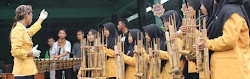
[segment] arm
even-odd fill
[[[40,19],[39,17],[38,21],[34,23],[31,27],[27,29],[29,36],[32,37],[42,28],[41,23],[37,22],[43,19]]]
[[[235,47],[236,46],[236,42],[238,41],[237,39],[239,38],[240,30],[241,27],[239,26],[242,26],[242,23],[240,19],[244,19],[237,14],[233,14],[225,23],[223,29],[223,35],[218,37],[218,38],[213,39],[209,40],[206,41],[206,45],[210,50],[217,51],[223,51],[231,49]]]
[[[115,51],[111,49],[109,49],[105,47],[101,48],[104,50],[102,51],[106,51],[107,56],[111,57],[115,57],[114,54]]]
[[[52,55],[51,59],[52,58],[55,58],[56,52],[57,51],[56,46],[57,46],[54,42],[51,53]]]
[[[124,61],[125,63],[132,66],[135,66],[135,57],[131,57],[124,54],[123,53]]]
[[[167,51],[164,51],[160,50],[159,52],[159,56],[161,60],[169,60],[169,56]]]
[[[57,56],[57,58],[63,57],[67,55],[69,52],[66,51],[61,54],[62,55]]]
[[[73,56],[73,58],[77,58],[76,55],[77,51],[76,53],[76,42],[73,46],[72,52]]]

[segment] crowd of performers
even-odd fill
[[[209,56],[210,64],[209,62],[210,78],[213,79],[250,79],[250,54],[249,24],[249,19],[243,6],[243,0],[184,0],[188,10],[182,13],[190,15],[192,17],[196,17],[197,24],[199,20],[206,20],[207,36],[208,39],[194,46],[198,46],[202,51],[206,46],[209,50]],[[161,60],[161,68],[160,79],[173,79],[173,74],[168,73],[170,69],[168,53],[166,42],[165,32],[163,30],[169,31],[169,19],[174,13],[175,22],[177,27],[178,41],[178,46],[179,50],[183,50],[183,35],[185,35],[189,29],[182,23],[182,15],[173,10],[168,10],[160,17],[165,27],[165,30],[155,24],[150,24],[142,27],[143,30],[129,28],[127,20],[123,18],[119,18],[117,27],[114,23],[110,22],[103,24],[103,31],[107,42],[105,48],[102,48],[102,51],[105,51],[108,57],[106,63],[106,77],[109,79],[116,79],[116,70],[114,46],[119,35],[118,32],[121,31],[124,36],[122,40],[124,44],[124,63],[126,64],[125,77],[127,79],[136,79],[135,72],[136,72],[135,65],[135,59],[134,54],[138,52],[133,50],[138,38],[145,38],[147,43],[153,42],[156,38],[160,38],[159,56]],[[15,12],[16,16],[10,33],[11,49],[11,54],[14,58],[14,65],[12,74],[14,74],[15,79],[33,79],[35,74],[38,72],[34,61],[34,57],[39,57],[41,52],[41,51],[37,49],[38,46],[33,47],[32,37],[42,28],[41,23],[47,18],[48,14],[45,10],[42,10],[38,20],[29,28],[26,28],[27,25],[31,25],[32,19],[32,7],[28,5],[20,5]],[[90,31],[86,32],[79,30],[77,33],[78,42],[74,44],[71,51],[71,43],[64,38],[67,36],[66,29],[59,29],[58,35],[59,39],[55,42],[53,38],[48,38],[48,44],[51,46],[47,56],[51,56],[51,58],[69,58],[69,53],[74,54],[74,57],[81,57],[81,45],[80,41],[84,35],[83,33],[88,33],[87,39],[93,47],[94,46],[93,42],[98,31],[91,29]],[[185,77],[185,79],[196,79],[203,78],[195,69],[197,64],[186,56],[180,55],[180,60],[182,67],[182,73]],[[66,79],[71,79],[71,71],[68,69],[51,71],[51,75],[56,74],[50,78],[62,79],[62,71],[65,71],[65,75]],[[80,70],[80,67],[73,67],[74,71],[79,71],[77,77],[82,77]],[[99,51],[100,48],[97,46],[91,49],[91,51]],[[144,37],[136,34],[144,32]],[[143,56],[148,60],[148,55]],[[198,15],[200,10],[203,14]],[[145,51],[147,46],[143,46]],[[116,26],[119,30],[117,31]]]

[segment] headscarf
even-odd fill
[[[118,34],[117,30],[114,24],[110,22],[103,24],[103,26],[108,30],[110,34],[108,38],[108,43],[107,41],[108,45],[107,43],[107,48],[112,49],[114,49],[115,42],[116,38],[117,40]]]
[[[129,56],[133,56],[134,55],[133,50],[134,52],[134,46],[136,42],[137,44],[137,39],[141,39],[141,31],[137,29],[130,29],[129,32],[131,35],[133,39],[133,43],[129,44],[129,46],[127,55]],[[137,34],[139,33],[139,38],[137,38]]]
[[[180,14],[174,10],[170,10],[166,12],[160,17],[163,21],[163,19],[168,22],[169,22],[169,16],[170,18],[172,15],[172,18],[174,13],[175,15],[175,17],[177,29],[178,30],[180,26],[181,28],[182,22],[182,18]]]
[[[150,37],[152,41],[157,38],[160,38],[160,50],[166,51],[167,50],[166,47],[165,43],[166,39],[165,37],[165,33],[160,27],[155,25],[156,24],[150,24],[143,27],[143,28],[145,32],[147,32],[149,37]],[[163,69],[163,67],[165,67],[167,60],[161,60],[161,72]]]

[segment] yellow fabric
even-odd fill
[[[135,56],[131,57],[126,55],[122,55],[124,56],[124,60],[125,64],[129,64],[127,66],[126,72],[125,76],[126,74],[126,79],[136,79],[136,76],[133,75],[136,73],[135,62]],[[145,52],[145,49],[143,49],[143,52]],[[145,57],[145,54],[142,56]]]
[[[249,71],[250,69],[250,48],[249,46],[247,55],[244,55],[249,57],[246,57],[247,63],[247,67]],[[250,70],[248,73],[248,79],[250,79]]]
[[[165,66],[164,66],[163,70],[161,74],[161,79],[172,79],[173,78],[171,74],[168,73],[170,69],[170,65],[169,61],[167,61]],[[159,53],[160,59],[163,60],[169,60],[169,56],[167,51],[162,51],[162,49]],[[179,38],[177,38],[178,44],[178,49],[181,50],[182,50],[183,44],[182,40]],[[181,53],[180,56],[181,58]]]
[[[132,57],[128,56],[124,54],[123,57],[124,55],[124,60],[125,64],[128,64],[126,69],[126,73],[125,76],[126,74],[126,79],[136,79],[136,76],[133,75],[136,73],[135,62],[135,57],[134,56]]]
[[[27,33],[24,28],[21,24],[17,23],[16,25],[11,32],[11,54],[14,58],[14,65],[12,74],[19,75],[33,75],[37,73],[37,70],[36,65],[34,61],[34,57],[27,57],[28,51],[31,51],[33,46],[33,43],[31,39],[32,36],[41,29],[41,25],[38,23],[34,23],[31,27],[27,29]]]
[[[195,62],[191,61],[188,61],[187,65],[188,63],[188,73],[196,73],[196,68],[195,70],[196,66]],[[201,36],[199,37],[202,37],[202,33],[197,29],[195,29],[195,33],[197,33]],[[179,38],[182,40],[184,39],[182,39],[183,37],[183,33],[181,31],[178,37]],[[184,42],[183,40],[182,42]]]
[[[116,64],[114,56],[113,57],[114,50],[106,48],[105,46],[103,49],[104,53],[105,51],[108,57],[109,55],[109,57],[106,63],[106,77],[110,78],[111,77],[116,77]]]
[[[207,40],[206,44],[209,49],[214,51],[216,51],[212,54],[210,63],[211,65],[211,79],[246,79],[247,75],[246,73],[250,71],[246,68],[245,58],[244,58],[243,54],[247,52],[249,47],[249,35],[248,26],[246,22],[239,14],[235,13],[231,15],[225,23],[223,29],[223,35],[217,38],[213,39]]]

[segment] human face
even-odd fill
[[[90,42],[93,42],[94,40],[94,35],[90,30],[88,33],[88,37],[87,37]]]
[[[32,20],[33,18],[33,14],[31,13],[27,13],[29,14],[26,14],[24,19],[25,19],[27,25],[31,25]]]
[[[208,14],[207,10],[203,4],[202,3],[201,8],[202,11],[205,16],[208,16]]]
[[[78,31],[77,34],[77,39],[80,40],[84,37],[82,36],[84,36],[82,31]]]
[[[105,37],[109,37],[110,36],[110,32],[108,31],[106,27],[104,27],[104,35]]]
[[[60,30],[58,34],[59,39],[65,39],[66,35],[67,36],[65,31],[61,30]]]
[[[133,43],[133,39],[131,33],[129,33],[128,41],[131,45]]]
[[[196,12],[192,6],[188,3],[187,2],[188,8],[188,13],[192,16],[194,16],[195,12]]]
[[[124,23],[121,21],[119,21],[117,26],[118,30],[118,31],[122,31],[122,30],[124,27]]]
[[[169,22],[167,22],[167,21],[163,19],[163,21],[166,31],[169,30]]]
[[[51,48],[52,47],[55,41],[53,38],[49,38],[51,39],[48,39],[48,44]]]

